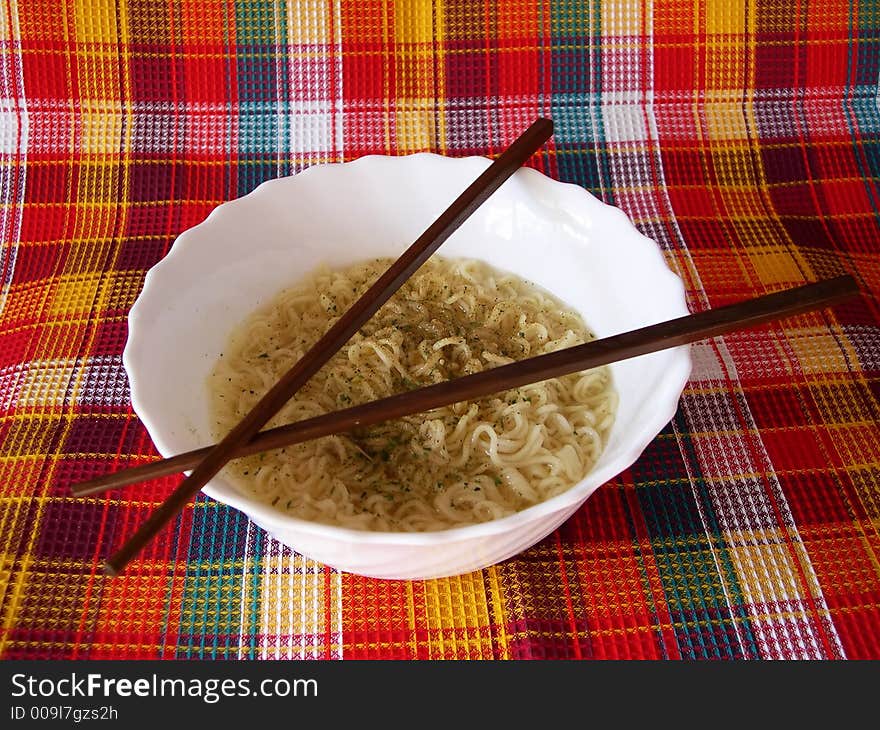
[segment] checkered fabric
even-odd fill
[[[880,5],[864,0],[633,0],[352,0],[285,2],[269,0],[13,0],[0,5],[0,656],[7,658],[880,658],[880,302],[880,112]],[[603,487],[560,530],[516,558],[474,574],[422,582],[379,581],[336,572],[282,547],[240,513],[200,496],[118,579],[103,578],[100,564],[178,482],[173,477],[106,497],[73,499],[70,484],[156,455],[132,408],[121,360],[127,316],[148,268],[162,258],[177,235],[225,201],[316,163],[429,150],[452,156],[496,154],[539,114],[555,120],[555,138],[532,163],[554,178],[578,184],[623,209],[662,248],[696,311],[848,271],[857,277],[865,295],[843,306],[695,345],[695,368],[676,415],[631,468]]]

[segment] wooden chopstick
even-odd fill
[[[828,306],[857,295],[859,291],[853,276],[840,276],[835,278],[774,293],[735,304],[682,317],[488,370],[265,431],[249,443],[237,449],[234,456],[240,457],[406,416],[463,401],[715,336]],[[197,464],[212,447],[206,447],[163,460],[101,476],[73,487],[73,494],[81,496],[92,495],[130,484],[179,472]]]
[[[469,216],[543,145],[553,133],[552,120],[539,118],[457,198],[337,321],[318,341],[220,442],[206,451],[194,470],[105,564],[105,573],[115,575],[121,572],[134,555],[223,467],[236,451],[253,438],[258,432],[285,404],[372,316]]]

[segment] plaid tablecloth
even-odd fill
[[[666,0],[318,1],[224,0],[15,2],[0,3],[0,562],[0,657],[14,658],[880,658],[880,303],[880,113],[880,5],[862,0]],[[857,277],[865,295],[850,304],[694,346],[694,372],[675,417],[633,467],[599,490],[565,526],[523,554],[479,573],[425,582],[388,582],[341,574],[281,547],[239,513],[201,496],[119,579],[102,577],[101,562],[178,482],[171,478],[106,498],[73,499],[71,483],[156,455],[132,410],[122,361],[127,316],[148,268],[164,256],[175,237],[218,204],[315,163],[429,150],[449,155],[496,154],[538,115],[553,117],[556,137],[532,164],[619,206],[664,250],[695,311],[848,271]]]

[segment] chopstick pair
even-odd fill
[[[246,416],[217,444],[200,452],[200,457],[191,473],[105,564],[104,571],[116,576],[145,545],[227,462],[242,446],[246,445],[283,406],[372,316],[472,213],[513,174],[549,139],[553,131],[553,122],[548,119],[539,118],[456,199],[337,321],[299,361],[267,392]]]
[[[854,277],[842,276],[774,293],[731,305],[685,316],[495,368],[315,417],[260,433],[251,441],[237,448],[230,458],[236,458],[427,411],[432,409],[631,358],[832,305],[859,293]],[[215,447],[205,447],[151,463],[110,473],[72,487],[76,496],[93,495],[131,484],[180,472],[198,464]]]

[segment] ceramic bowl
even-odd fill
[[[134,408],[161,454],[168,456],[211,444],[206,378],[234,326],[255,309],[323,263],[338,267],[376,256],[396,257],[490,164],[486,158],[448,158],[428,153],[402,157],[368,156],[349,163],[314,166],[295,176],[266,182],[246,196],[219,206],[200,224],[181,234],[166,257],[150,270],[129,318],[129,338],[123,355]],[[640,234],[620,209],[606,205],[581,188],[553,180],[532,169],[520,169],[439,249],[438,256],[478,258],[537,283],[582,313],[599,338],[687,314],[683,284],[667,267],[657,244]],[[244,494],[223,478],[215,478],[203,489],[208,496],[244,512],[255,523],[298,552],[337,569],[379,578],[420,579],[467,573],[513,556],[546,536],[573,514],[596,489],[632,464],[673,415],[692,364],[686,346],[612,364],[613,380],[621,398],[606,449],[591,472],[567,492],[509,517],[467,527],[424,533],[367,532],[307,522],[287,515]]]

